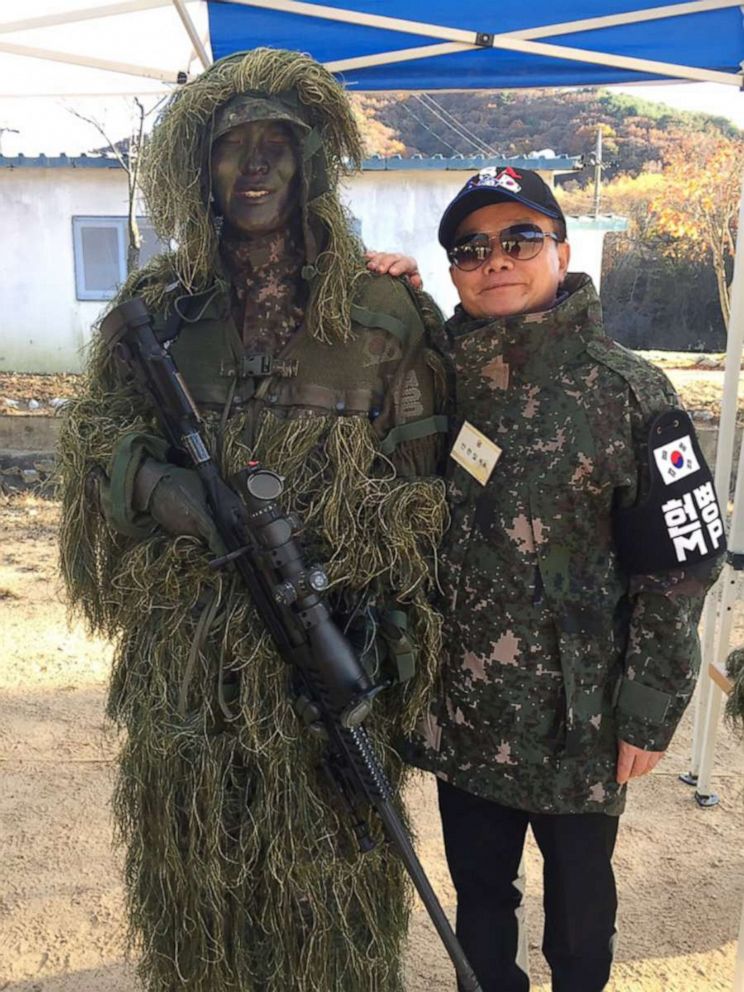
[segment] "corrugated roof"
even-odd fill
[[[26,156],[20,153],[15,156],[8,156],[0,155],[0,168],[12,169],[23,168],[102,168],[117,169],[121,168],[120,164],[114,156],[95,155],[91,156],[84,154],[76,156],[67,156],[64,152],[54,157],[43,154],[36,156]]]
[[[440,155],[429,157],[417,155],[406,158],[397,155],[389,157],[374,156],[365,160],[362,166],[362,171],[461,171],[474,172],[484,168],[509,166],[546,172],[574,172],[582,167],[581,156],[539,156],[495,157],[477,156],[469,157],[459,156],[447,157]],[[121,167],[114,155],[85,155],[69,156],[63,153],[53,156],[42,154],[35,156],[26,156],[21,153],[14,156],[0,156],[0,169],[35,168],[100,168],[117,169]]]

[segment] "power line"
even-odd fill
[[[485,145],[481,140],[474,137],[470,137],[458,124],[451,123],[444,118],[436,108],[436,103],[433,107],[424,102],[422,96],[417,95],[417,97],[424,107],[438,119],[457,134],[458,137],[465,140],[475,148],[477,154],[482,155],[487,153]]]
[[[424,103],[419,94],[414,94],[415,98],[420,102],[422,106],[437,118],[444,123],[444,125],[454,131],[457,136],[468,141],[476,149],[477,153],[482,155],[483,153],[481,146],[463,134],[456,128],[450,124],[436,111],[425,103]],[[461,153],[458,149],[458,154],[462,154]]]
[[[480,152],[492,156],[498,156],[498,152],[483,139],[464,124],[458,120],[448,111],[430,94],[425,93],[421,95],[422,102],[425,99],[430,110],[439,112],[444,117],[448,119],[444,123],[453,122],[449,124],[454,130],[458,130],[465,137],[478,147]]]
[[[456,154],[460,154],[459,150],[439,135],[431,128],[417,115],[413,111],[407,104],[407,101],[403,100],[400,104],[406,112],[410,114],[418,124],[431,133],[437,140],[445,145]]]

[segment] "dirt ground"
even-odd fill
[[[122,946],[122,890],[111,842],[109,802],[117,743],[104,723],[103,706],[110,651],[105,644],[87,638],[79,625],[68,629],[56,569],[55,536],[58,506],[31,496],[15,496],[0,503],[0,627],[4,649],[0,658],[0,989],[4,992],[134,992],[138,987]],[[714,786],[722,798],[718,808],[700,811],[676,775],[688,767],[691,721],[688,714],[665,760],[650,777],[632,785],[628,811],[621,824],[616,862],[620,893],[619,946],[611,992],[728,992],[732,985],[736,938],[744,893],[744,746],[723,726],[719,738]],[[446,957],[419,907],[415,913],[408,956],[408,992],[455,992]],[[449,912],[455,901],[444,862],[431,781],[421,777],[410,791],[422,861]],[[533,843],[529,846],[527,868],[528,933],[534,992],[548,992],[549,984],[540,952],[540,867]],[[744,625],[738,617],[738,642],[744,643]]]
[[[664,370],[678,391],[686,408],[692,413],[706,412],[712,421],[719,420],[725,358],[724,354],[706,353],[646,351],[639,353]],[[0,372],[0,415],[24,415],[47,416],[54,413],[56,405],[73,397],[76,393],[80,380],[80,375],[62,373],[36,374]],[[744,423],[744,389],[740,388],[737,405],[737,417],[739,424]]]

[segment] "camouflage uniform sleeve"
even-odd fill
[[[630,576],[629,592],[631,609],[623,675],[619,689],[616,713],[619,739],[640,748],[656,751],[665,751],[692,696],[700,664],[700,646],[697,627],[706,593],[717,577],[723,559],[715,558],[689,567],[656,574]],[[637,494],[642,501],[649,487],[648,450],[649,425],[657,413],[681,404],[669,382],[664,377],[651,416],[632,393],[630,414],[633,449],[638,471]],[[635,501],[634,494],[626,493],[620,502],[629,505]]]

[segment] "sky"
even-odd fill
[[[15,99],[0,96],[0,128],[15,128],[19,133],[7,131],[0,135],[0,149],[4,155],[36,155],[41,153],[56,155],[62,152],[73,156],[106,144],[93,125],[79,119],[76,113],[100,122],[109,136],[116,140],[128,134],[133,118],[133,101],[131,97],[110,95],[103,96],[30,97]],[[726,117],[744,129],[744,93],[723,84],[675,84],[617,86],[610,89],[636,95],[683,110],[699,110]],[[166,86],[149,85],[141,99],[152,120],[157,107],[171,89]]]
[[[744,93],[732,86],[709,83],[685,83],[665,84],[635,84],[631,86],[617,86],[609,87],[614,91],[640,95],[644,98],[655,102],[664,103],[677,109],[695,111],[702,111],[728,118],[744,130]]]

